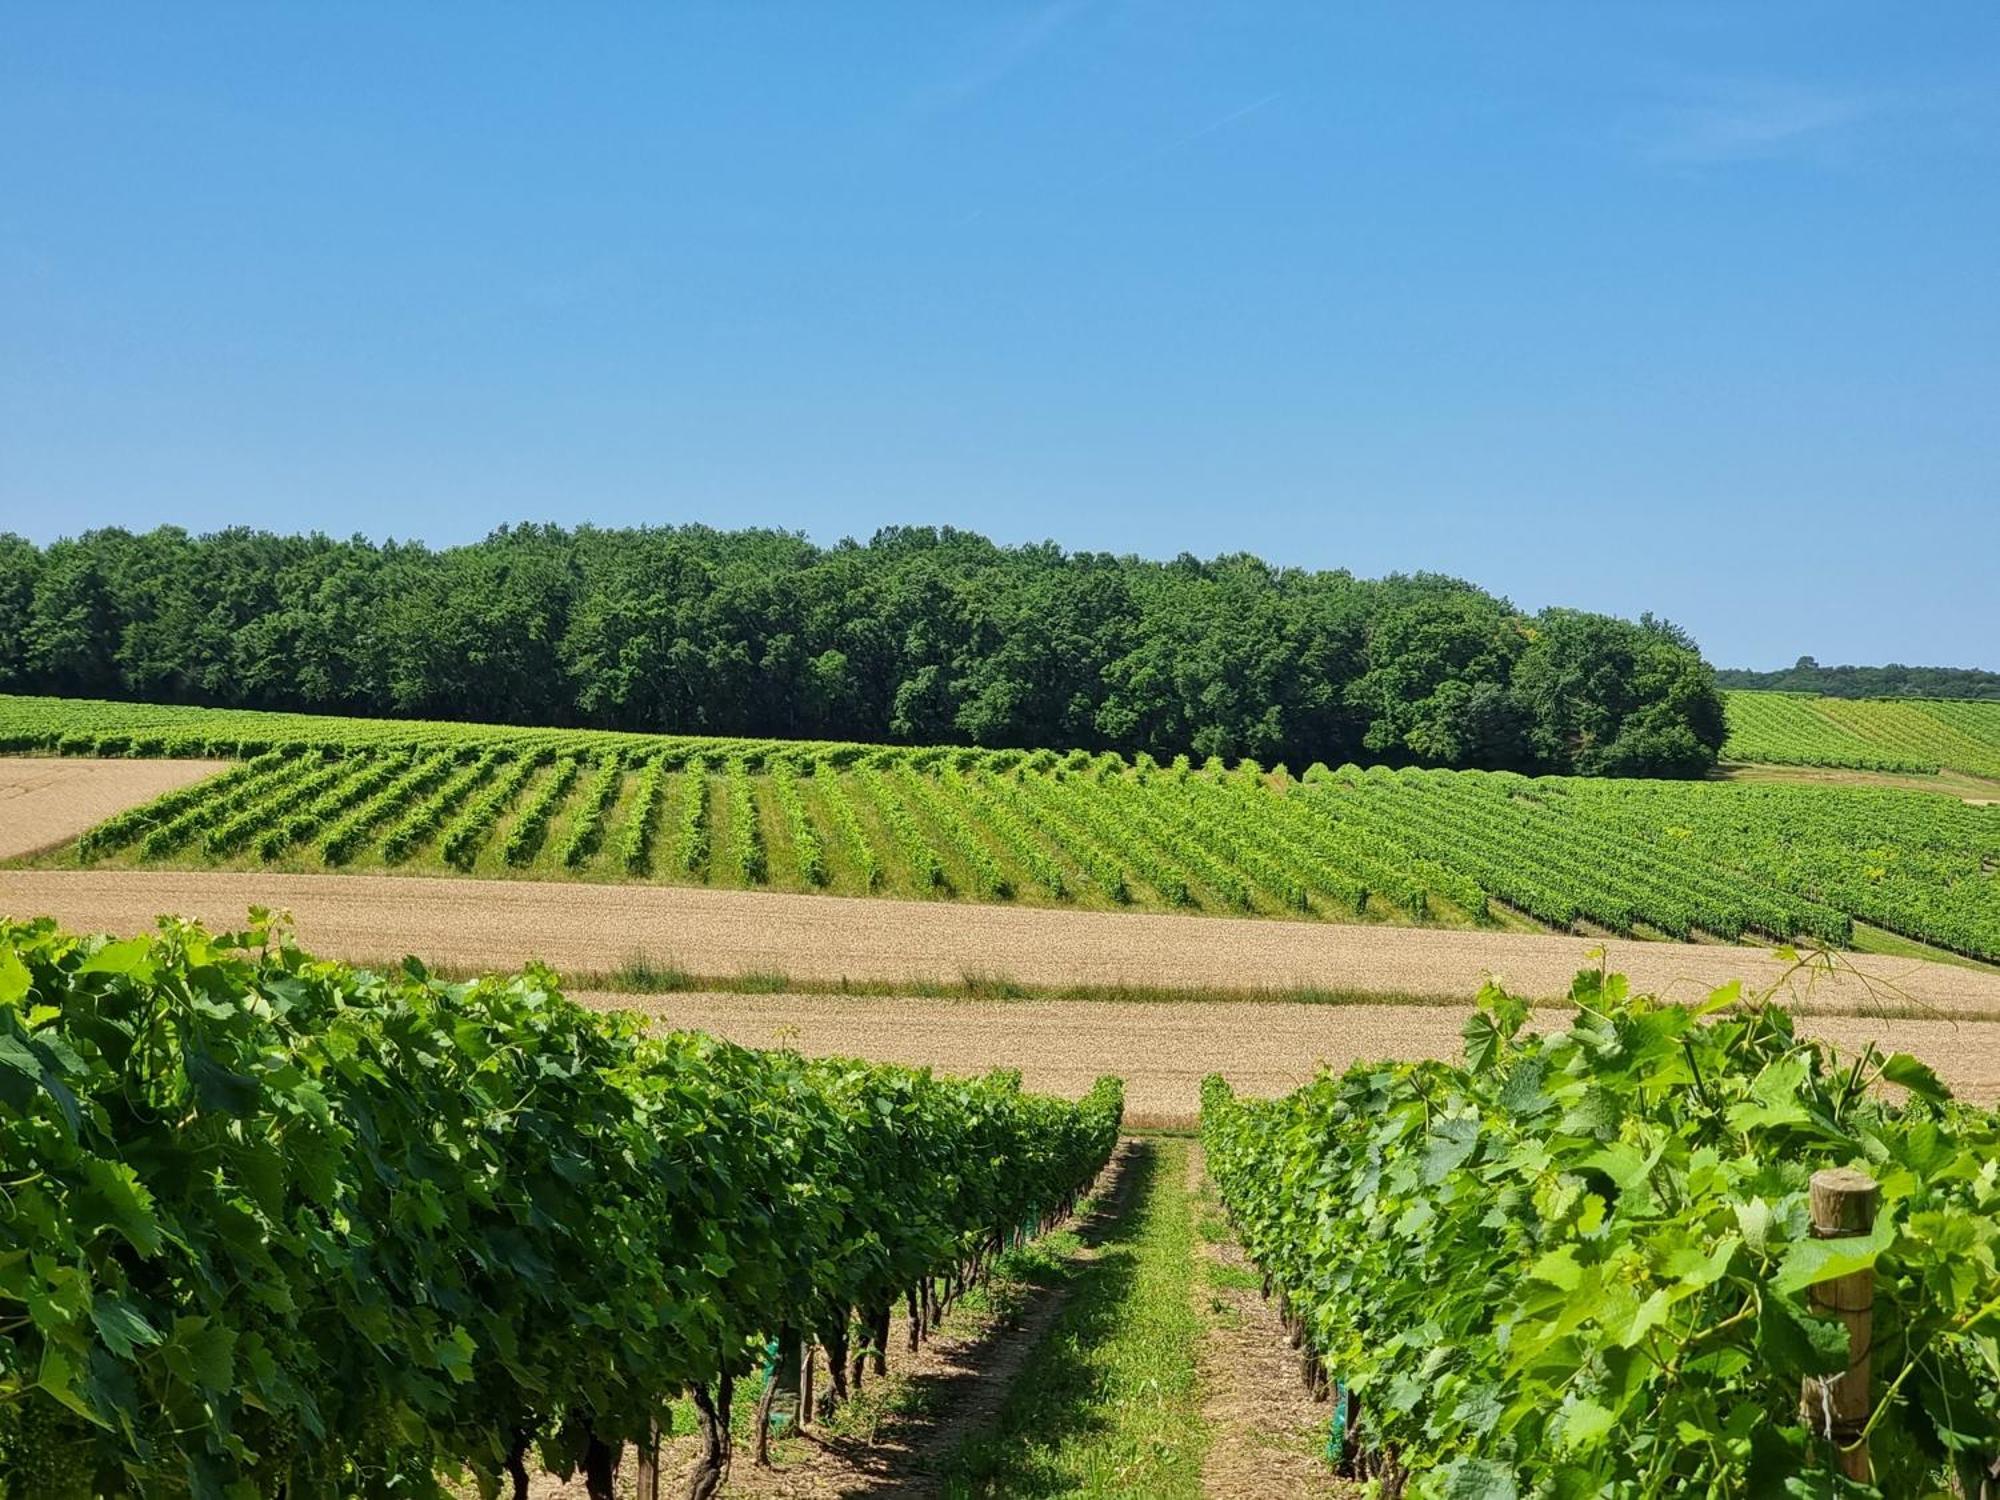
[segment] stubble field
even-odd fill
[[[175,760],[0,758],[0,858],[13,858],[51,848],[77,836],[115,814],[229,769],[229,762],[200,759]]]
[[[1018,1066],[1028,1089],[1079,1098],[1102,1073],[1117,1073],[1125,1079],[1127,1120],[1135,1127],[1192,1125],[1197,1119],[1201,1078],[1221,1072],[1240,1094],[1277,1096],[1308,1082],[1318,1068],[1383,1058],[1457,1060],[1469,1006],[1322,1005],[1249,1001],[1124,1002],[931,1000],[909,997],[687,993],[649,996],[595,992],[576,997],[598,1008],[639,1011],[664,1026],[706,1031],[749,1046],[794,1048],[810,1055],[858,1056],[962,1074]],[[2000,1023],[1930,1018],[1809,1015],[1800,1022],[1803,1031],[1849,1054],[1869,1044],[1922,1057],[1964,1098],[1987,1105],[2000,1100]],[[1565,1023],[1566,1012],[1553,1007],[1536,1013],[1530,1025],[1551,1030]]]
[[[1821,1009],[1868,1014],[1904,1008],[1963,1018],[2000,1017],[2000,974],[1880,955],[1841,954],[1833,971],[1800,970],[1766,950],[1504,932],[1449,931],[708,890],[438,878],[292,875],[240,872],[0,870],[0,912],[53,915],[70,927],[126,933],[149,930],[160,912],[200,918],[212,926],[238,926],[252,904],[290,912],[305,947],[361,962],[393,962],[410,953],[455,969],[486,971],[540,959],[580,982],[634,966],[784,989],[786,980],[871,985],[1016,987],[1059,995],[1119,990],[1287,994],[1458,1000],[1473,995],[1488,974],[1530,998],[1562,995],[1577,969],[1602,962],[1641,989],[1687,1001],[1735,978],[1756,988],[1784,981],[1789,999]]]

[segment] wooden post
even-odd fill
[[[660,1500],[660,1480],[659,1457],[660,1436],[657,1423],[649,1423],[646,1439],[637,1445],[635,1482],[636,1500]]]
[[[802,1335],[802,1346],[798,1424],[802,1431],[811,1424],[814,1410],[817,1344],[810,1332]]]
[[[1872,1267],[1810,1286],[1809,1299],[1815,1312],[1837,1318],[1848,1330],[1850,1356],[1846,1371],[1826,1377],[1805,1378],[1801,1412],[1810,1431],[1834,1443],[1838,1465],[1845,1476],[1865,1481],[1873,1475],[1866,1442],[1860,1439],[1871,1409],[1870,1371],[1874,1274]],[[1879,1201],[1879,1186],[1867,1173],[1850,1167],[1817,1171],[1810,1180],[1811,1233],[1816,1238],[1833,1239],[1863,1236],[1873,1229]]]

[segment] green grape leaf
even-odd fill
[[[438,1365],[454,1382],[463,1384],[473,1378],[473,1359],[477,1347],[468,1330],[458,1325],[447,1338],[439,1341],[435,1351]]]
[[[151,938],[140,937],[119,941],[109,942],[80,964],[76,970],[78,974],[128,974],[148,978],[152,972],[149,956],[152,945]]]
[[[46,1046],[34,1039],[24,1039],[6,1030],[0,1030],[0,1097],[26,1111],[33,1089],[21,1089],[18,1080],[25,1079],[38,1086],[52,1098],[63,1118],[70,1138],[74,1139],[82,1123],[77,1098],[55,1071],[53,1057]],[[9,1076],[16,1078],[15,1091],[7,1087]]]
[[[134,1305],[121,1297],[100,1292],[93,1300],[91,1311],[92,1322],[106,1345],[121,1359],[129,1359],[137,1349],[158,1344],[163,1337]]]
[[[1932,1068],[1907,1053],[1895,1053],[1886,1058],[1881,1065],[1881,1075],[1884,1080],[1908,1090],[1913,1095],[1934,1101],[1944,1101],[1951,1097],[1950,1091]]]
[[[1891,1214],[1883,1212],[1867,1235],[1828,1239],[1803,1239],[1790,1244],[1770,1284],[1773,1292],[1784,1297],[1812,1285],[1870,1268],[1896,1238],[1896,1228]]]
[[[75,1368],[65,1350],[51,1339],[44,1343],[36,1384],[42,1390],[65,1407],[98,1427],[106,1428],[110,1425],[77,1386]]]
[[[1616,1420],[1614,1412],[1594,1401],[1579,1398],[1563,1408],[1560,1441],[1565,1451],[1585,1450],[1597,1446],[1612,1428]]]
[[[140,1180],[137,1171],[127,1163],[91,1158],[85,1164],[85,1176],[90,1186],[88,1202],[142,1254],[151,1256],[160,1249],[161,1235],[151,1194]]]
[[[1487,1459],[1467,1456],[1451,1460],[1439,1473],[1439,1482],[1433,1492],[1443,1500],[1519,1500],[1519,1490],[1511,1473],[1502,1465]]]
[[[1762,1198],[1752,1198],[1734,1205],[1734,1213],[1745,1244],[1754,1251],[1761,1253],[1767,1249],[1774,1218],[1772,1206]]]
[[[261,1093],[257,1080],[218,1064],[198,1040],[190,1039],[184,1050],[185,1067],[198,1099],[204,1108],[240,1117],[249,1117],[255,1110]]]
[[[202,1316],[187,1316],[176,1319],[172,1332],[162,1345],[162,1356],[177,1377],[189,1385],[215,1392],[227,1392],[233,1383],[236,1333],[226,1325]]]
[[[0,949],[0,1005],[16,1005],[26,998],[32,987],[32,974],[11,949]]]
[[[1763,1361],[1769,1370],[1789,1375],[1827,1375],[1846,1369],[1850,1357],[1848,1331],[1837,1319],[1811,1316],[1800,1304],[1788,1297],[1774,1295],[1764,1298],[1757,1319],[1757,1340]]]
[[[1527,1274],[1533,1279],[1549,1283],[1566,1292],[1575,1291],[1582,1281],[1583,1271],[1575,1259],[1574,1247],[1563,1246],[1555,1250],[1544,1254],[1535,1261]]]

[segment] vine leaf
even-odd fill
[[[1892,1215],[1884,1211],[1867,1235],[1835,1239],[1807,1239],[1796,1241],[1789,1247],[1771,1284],[1773,1291],[1784,1297],[1812,1285],[1871,1268],[1878,1257],[1896,1238],[1896,1229]]]
[[[1914,1095],[1933,1101],[1941,1101],[1949,1097],[1949,1092],[1933,1069],[1907,1053],[1897,1053],[1888,1057],[1882,1064],[1881,1075],[1884,1080],[1902,1087]]]
[[[11,950],[0,950],[0,1005],[16,1005],[27,996],[33,983],[29,970]]]
[[[118,1296],[100,1293],[93,1300],[90,1317],[100,1336],[108,1347],[121,1359],[129,1359],[139,1347],[151,1347],[161,1342],[162,1335],[133,1304]]]
[[[154,1214],[152,1197],[129,1164],[91,1157],[85,1164],[85,1175],[90,1187],[90,1201],[119,1232],[143,1255],[151,1256],[157,1252],[161,1243],[160,1227]]]

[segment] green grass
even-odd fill
[[[1199,1496],[1206,1438],[1196,1366],[1205,1328],[1194,1301],[1196,1271],[1185,1140],[1148,1139],[1134,1150],[1126,1209],[1103,1230],[1096,1256],[1051,1269],[1067,1284],[1068,1297],[1056,1322],[1026,1363],[990,1432],[966,1440],[945,1467],[943,1493],[948,1496],[1143,1496],[1158,1500]]]
[[[659,961],[638,954],[607,970],[568,969],[562,976],[567,991],[639,995],[686,993],[785,994],[980,1002],[1039,1001],[1182,1004],[1194,1001],[1248,1001],[1340,1006],[1392,1005],[1422,1007],[1462,1007],[1472,1003],[1469,991],[1417,993],[1300,985],[1296,986],[1192,989],[1178,986],[1114,982],[1046,983],[1025,981],[989,972],[967,972],[955,980],[818,978],[767,971],[703,974],[690,971],[669,959]],[[439,965],[433,971],[448,977],[474,979],[487,970]],[[1549,1004],[1571,1009],[1565,997],[1551,996]]]
[[[1023,981],[988,973],[968,973],[955,980],[822,978],[759,970],[706,974],[691,972],[673,961],[634,956],[610,970],[569,969],[560,976],[566,992],[640,996],[703,994],[814,996],[979,1003],[1058,1002],[1139,1005],[1180,1005],[1192,1003],[1271,1003],[1330,1007],[1469,1008],[1473,992],[1407,992],[1309,986],[1203,987],[1122,983],[1047,983]],[[1932,1007],[1884,995],[1845,1006],[1816,1008],[1815,1015],[1924,1019],[1937,1014]],[[1871,930],[1862,951],[1952,961],[1962,967],[1991,972],[1996,968]],[[478,966],[434,964],[431,971],[441,978],[472,980],[491,971]],[[1535,1008],[1570,1014],[1575,1006],[1566,994],[1527,997]],[[1963,1021],[2000,1020],[2000,1011],[1976,1006],[1953,1009],[1952,1018]]]
[[[1938,948],[1884,929],[1857,922],[1854,929],[1853,950],[1858,952],[1945,963],[1988,973],[2000,972],[2000,966]]]

